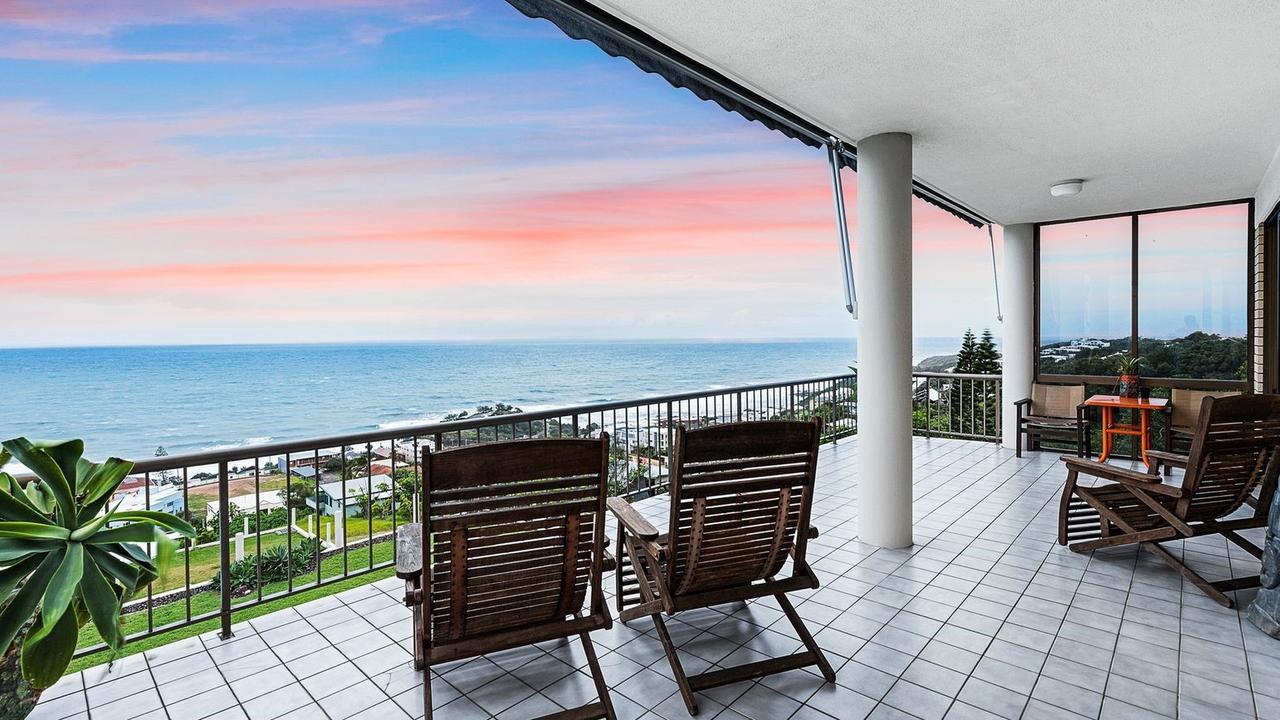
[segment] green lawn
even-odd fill
[[[320,576],[327,583],[317,588],[315,571],[294,578],[294,588],[312,587],[292,595],[234,612],[233,623],[253,618],[394,575],[394,567],[382,568],[360,577],[340,579],[344,574],[344,557],[341,552],[324,559],[320,567]],[[129,655],[219,628],[219,619],[214,618],[150,637],[129,642],[119,656]],[[186,617],[186,601],[179,601],[155,608],[152,614],[152,627],[184,621]],[[192,617],[219,610],[220,595],[214,592],[202,592],[190,597]],[[345,557],[345,572],[354,573],[370,567],[370,548],[351,548]],[[375,541],[372,547],[372,558],[374,566],[392,561],[394,544],[392,537]],[[71,673],[109,661],[109,651],[103,650],[74,660],[66,671]],[[145,611],[124,616],[122,626],[126,634],[145,632],[148,626],[147,615]],[[91,623],[81,628],[78,648],[93,647],[101,642]],[[263,586],[262,595],[267,596],[288,590],[287,580]],[[247,596],[233,599],[233,604],[240,605],[256,602],[257,592]],[[183,571],[180,556],[175,565],[180,576]],[[215,561],[213,567],[217,567],[217,547],[213,546]],[[367,520],[359,519],[363,525],[367,534]],[[197,580],[193,563],[192,582]],[[279,534],[279,542],[284,542],[284,534]],[[264,534],[263,543],[265,548],[267,539]]]

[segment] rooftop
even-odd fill
[[[992,443],[916,438],[914,442],[914,546],[907,550],[877,549],[857,542],[856,437],[821,449],[814,523],[823,534],[810,545],[810,557],[824,585],[796,605],[837,669],[838,684],[825,687],[817,675],[798,670],[704,694],[700,717],[733,720],[903,718],[1280,718],[1280,644],[1260,633],[1238,611],[1223,609],[1160,562],[1130,547],[1079,556],[1055,544],[1056,505],[1065,475],[1053,453],[1027,453],[1022,459]],[[211,632],[69,676],[45,695],[31,720],[231,719],[317,718],[421,718],[421,674],[411,668],[411,622],[400,581],[391,578],[238,624],[227,642]],[[550,643],[441,667],[432,691],[445,719],[527,717],[580,703],[593,690],[579,646]],[[668,622],[689,671],[793,651],[799,644],[779,610],[766,600],[680,614]],[[620,718],[688,718],[651,624],[641,621],[594,634]],[[1212,578],[1257,563],[1217,540],[1165,544]],[[647,516],[661,518],[667,498],[659,496],[640,503]]]

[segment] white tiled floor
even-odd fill
[[[700,717],[733,720],[900,718],[1280,718],[1280,642],[1262,635],[1237,612],[1215,605],[1155,558],[1131,548],[1078,556],[1055,544],[1056,503],[1064,474],[1053,454],[1031,454],[1021,460],[989,443],[917,439],[915,449],[915,542],[911,550],[879,551],[856,542],[856,439],[822,449],[816,522],[823,535],[809,547],[824,587],[796,601],[838,672],[837,684],[827,686],[814,673],[796,671],[703,694]],[[399,581],[390,579],[243,623],[232,640],[193,638],[70,677],[45,694],[32,720],[129,720],[373,718],[381,720],[421,717],[421,676],[410,667],[410,620]],[[447,667],[433,683],[438,719],[529,718],[588,701],[595,693],[578,643],[512,651]],[[778,608],[764,601],[680,615],[669,623],[689,672],[792,652],[800,645]],[[650,623],[645,620],[594,635],[620,718],[688,718]],[[1215,539],[1167,546],[1211,578],[1257,572],[1256,560]]]

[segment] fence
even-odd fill
[[[915,434],[923,436],[1000,441],[1001,430],[1002,384],[1000,375],[913,372],[912,386],[913,402],[913,427]]]
[[[137,503],[143,507],[182,512],[202,529],[196,542],[179,550],[172,566],[127,608],[122,625],[130,640],[217,618],[224,636],[229,635],[233,612],[393,566],[395,528],[416,515],[422,451],[523,438],[597,436],[606,430],[610,436],[610,494],[641,497],[664,491],[675,427],[682,422],[690,428],[732,421],[822,417],[825,443],[856,433],[856,376],[849,374],[782,383],[755,385],[529,413],[509,412],[501,405],[491,413],[455,421],[297,441],[147,459],[136,464],[133,475],[144,479]],[[79,648],[77,656],[102,649],[97,645]]]

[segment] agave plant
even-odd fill
[[[1143,361],[1141,357],[1134,355],[1124,355],[1117,359],[1117,367],[1120,375],[1136,376]]]
[[[196,531],[186,522],[168,513],[141,510],[119,511],[120,503],[108,510],[109,501],[134,464],[114,457],[98,464],[84,459],[82,440],[35,444],[22,437],[0,444],[0,469],[13,457],[35,475],[25,483],[2,471],[0,476],[0,655],[20,651],[21,674],[33,688],[45,688],[60,679],[76,648],[80,627],[90,621],[109,648],[117,652],[124,644],[121,622],[121,604],[159,576],[156,561],[139,543],[156,543],[158,559],[172,554],[174,543],[168,534],[192,538]]]

